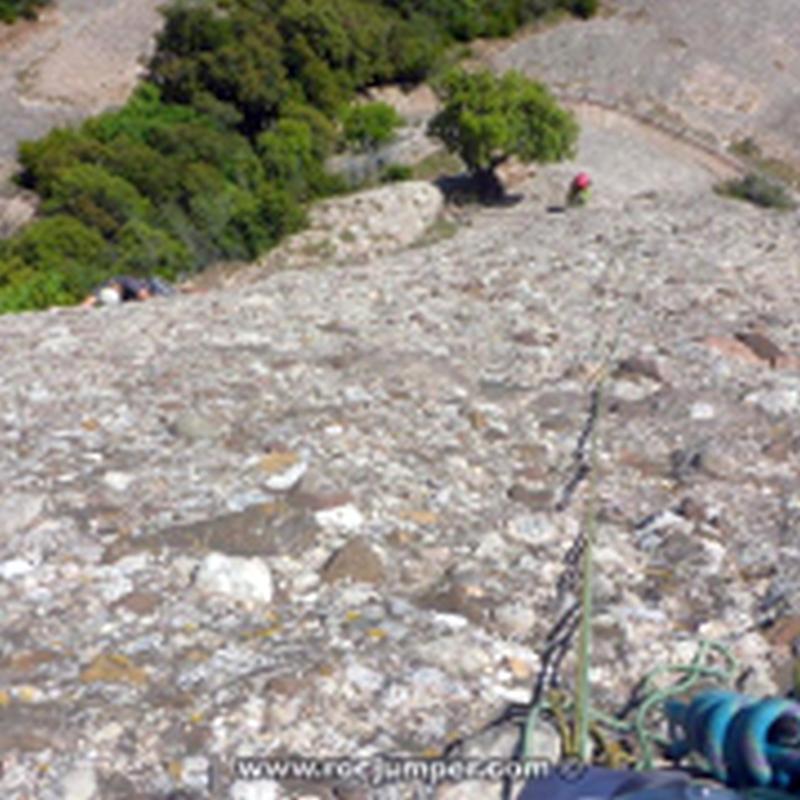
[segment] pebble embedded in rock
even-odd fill
[[[14,558],[0,563],[0,579],[10,581],[29,573],[34,569],[34,565],[24,558]]]
[[[174,421],[171,427],[175,434],[192,442],[216,438],[222,434],[222,429],[218,422],[210,417],[195,411],[188,411],[179,415]]]
[[[528,544],[534,544],[538,545],[551,543],[559,540],[563,535],[562,528],[553,518],[550,514],[541,513],[537,514],[525,514],[517,515],[511,519],[507,529],[510,537],[515,540]]]
[[[744,401],[749,404],[753,404],[771,416],[796,415],[800,409],[800,389],[792,386],[785,386],[769,390],[758,391],[747,396]]]
[[[308,463],[297,454],[289,451],[275,451],[269,453],[262,459],[261,468],[267,474],[264,483],[267,489],[277,492],[287,492],[298,485],[308,470]]]
[[[62,784],[62,800],[92,800],[96,795],[98,789],[96,775],[94,768],[90,766],[82,766],[74,769],[65,775]]]
[[[319,526],[323,528],[329,528],[345,532],[353,532],[360,529],[364,522],[364,517],[357,507],[350,503],[317,511],[314,515],[316,521]]]
[[[715,407],[711,403],[703,402],[695,402],[690,408],[690,416],[693,420],[704,421],[713,419],[716,415]]]
[[[419,658],[444,670],[453,675],[466,676],[481,674],[494,662],[487,648],[472,641],[469,637],[462,634],[442,637],[436,641],[418,646],[415,651]]]
[[[385,577],[385,572],[382,561],[370,544],[364,537],[355,537],[335,553],[323,568],[322,577],[325,582],[332,583],[348,579],[354,582],[361,582],[375,584],[381,583]]]
[[[532,607],[515,604],[507,604],[497,608],[495,612],[495,619],[500,627],[506,635],[519,636],[530,635],[533,631],[537,616]]]
[[[136,481],[136,476],[127,473],[116,471],[109,471],[103,477],[103,481],[108,487],[117,492],[123,493]]]
[[[195,578],[195,585],[201,591],[216,594],[224,595],[234,600],[250,603],[270,604],[273,596],[273,586],[271,573],[268,566],[262,559],[230,556],[215,552],[206,556],[199,568]]]
[[[45,504],[45,497],[40,495],[16,493],[0,500],[0,530],[6,535],[29,526],[41,514]]]
[[[371,694],[380,690],[383,686],[386,679],[384,675],[361,664],[355,663],[347,667],[345,671],[345,677],[348,683],[354,686],[361,692]]]

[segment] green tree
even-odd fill
[[[6,243],[0,263],[0,311],[23,310],[27,308],[44,308],[50,305],[67,303],[82,299],[105,274],[108,269],[107,246],[98,232],[87,227],[75,218],[63,214],[35,221]]]
[[[396,128],[403,123],[403,119],[392,106],[382,102],[375,102],[367,104],[353,106],[346,111],[343,117],[344,134],[347,142],[353,144],[357,149],[364,150],[374,148],[388,142],[393,138]]]
[[[314,174],[322,169],[314,151],[313,135],[310,127],[305,122],[295,119],[283,119],[278,122],[268,131],[260,135],[257,141],[257,148],[267,178],[283,186],[298,198],[308,199],[313,192],[312,181]]]
[[[152,226],[140,220],[132,220],[125,225],[119,233],[113,255],[116,272],[146,276],[157,274],[167,279],[175,279],[182,273],[191,269],[192,259],[188,247],[164,230]]]
[[[461,157],[482,193],[492,194],[503,191],[494,171],[509,158],[514,155],[525,162],[535,161],[545,163],[559,160],[573,155],[577,139],[578,126],[572,115],[560,107],[545,87],[513,71],[498,77],[486,70],[471,73],[456,68],[447,73],[436,87],[444,108],[430,121],[429,132],[443,141],[447,148]]]
[[[125,179],[110,173],[101,167],[88,164],[80,164],[63,172],[55,182],[50,197],[44,205],[46,213],[65,213],[71,215],[90,227],[94,228],[107,238],[112,238],[129,219],[146,217],[151,208],[150,203]]]

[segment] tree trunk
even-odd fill
[[[487,168],[478,170],[474,174],[474,184],[479,197],[482,201],[489,202],[501,200],[505,195],[505,190],[496,173],[494,165]]]

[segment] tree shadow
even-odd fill
[[[523,199],[523,195],[519,193],[508,193],[495,174],[480,174],[461,173],[456,175],[445,175],[438,178],[433,182],[443,194],[447,203],[453,205],[470,205],[475,204],[494,207],[507,207],[516,205]]]

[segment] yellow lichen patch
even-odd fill
[[[18,687],[15,691],[15,695],[21,702],[28,703],[33,703],[42,699],[43,695],[42,691],[34,686],[25,685]]]
[[[402,516],[403,518],[416,524],[424,526],[433,525],[437,524],[439,520],[439,515],[434,512],[423,510],[412,510],[405,512]]]
[[[28,673],[34,671],[38,666],[49,663],[57,659],[61,656],[56,652],[44,649],[39,649],[30,651],[21,652],[11,656],[7,663],[7,668],[14,672],[23,673]]]
[[[275,451],[269,453],[262,458],[261,463],[261,469],[269,475],[274,475],[284,471],[295,465],[299,459],[296,453],[288,451]]]
[[[258,629],[248,632],[245,636],[246,639],[250,639],[269,638],[280,633],[282,629],[280,625],[274,625],[274,626]]]
[[[276,501],[265,502],[261,506],[261,510],[264,515],[269,518],[276,517],[286,512],[288,506],[286,502],[280,500]]]
[[[467,413],[467,418],[471,427],[477,431],[482,431],[488,427],[488,420],[485,414],[478,410],[472,410]]]
[[[80,674],[81,682],[87,684],[104,682],[113,683],[126,683],[134,685],[143,685],[147,683],[148,678],[145,670],[137,666],[128,658],[120,654],[102,654],[94,659]]]
[[[362,615],[360,611],[354,610],[348,610],[345,615],[345,622],[351,623],[356,621],[360,619]]]
[[[200,724],[204,719],[204,715],[202,711],[196,711],[190,714],[188,719],[190,723],[196,725]]]
[[[378,641],[382,640],[388,636],[388,633],[384,629],[375,627],[377,628],[372,628],[367,631],[367,635],[371,638]]]
[[[196,663],[203,663],[209,659],[210,655],[208,651],[201,648],[194,648],[187,651],[183,654],[183,659],[189,662]]]
[[[174,781],[179,782],[183,779],[183,763],[179,760],[171,760],[168,764],[167,771],[169,775]]]
[[[512,674],[516,679],[523,680],[528,680],[532,675],[532,669],[530,664],[522,659],[512,656],[508,656],[506,660],[506,664]]]

